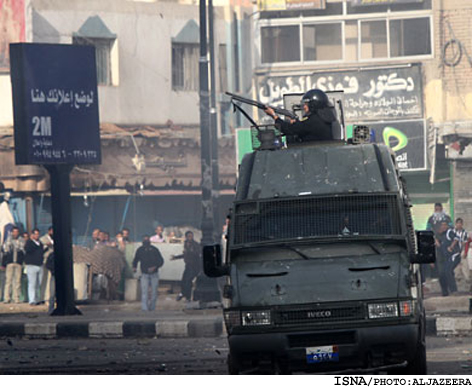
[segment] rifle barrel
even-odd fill
[[[298,118],[295,114],[288,110],[281,108],[273,107],[262,103],[258,101],[249,99],[229,92],[226,92],[227,95],[231,97],[231,98],[240,102],[254,106],[255,106],[260,109],[264,110],[268,107],[272,108],[276,113],[295,119],[299,119]]]

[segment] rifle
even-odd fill
[[[269,107],[273,109],[275,113],[297,120],[299,119],[297,115],[290,111],[285,109],[271,106],[267,105],[255,100],[248,99],[244,97],[228,92],[226,92],[227,95],[231,97],[232,100],[234,100],[247,104],[254,106],[262,110],[264,110]]]

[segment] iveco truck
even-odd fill
[[[206,275],[214,277],[225,276],[224,296],[228,301],[224,316],[229,345],[228,367],[230,374],[311,372],[315,373],[344,372],[370,373],[381,371],[404,374],[426,374],[425,319],[419,264],[434,262],[434,240],[430,232],[415,232],[410,211],[410,204],[403,180],[396,166],[394,154],[388,146],[373,144],[349,144],[343,140],[323,143],[296,144],[283,148],[277,146],[260,149],[246,155],[241,163],[235,199],[230,212],[230,223],[224,258],[220,245],[204,246],[204,267]]]

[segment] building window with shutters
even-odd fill
[[[99,16],[94,16],[87,19],[78,32],[74,33],[72,37],[72,43],[76,45],[87,45],[95,47],[97,74],[97,81],[98,85],[109,86],[118,86],[118,51],[116,35],[111,32]]]
[[[198,91],[199,69],[199,45],[190,43],[182,43],[172,42],[172,89],[176,91]]]
[[[115,40],[107,39],[101,39],[74,37],[73,44],[78,45],[87,45],[95,47],[96,60],[97,72],[97,81],[98,85],[111,85],[111,49]]]

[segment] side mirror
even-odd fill
[[[415,260],[412,260],[413,263],[421,264],[425,264],[434,263],[436,259],[436,251],[434,235],[432,231],[416,231],[417,242],[418,246],[418,253],[416,256]]]
[[[229,268],[227,265],[223,265],[222,263],[221,246],[218,244],[214,245],[204,246],[203,251],[203,266],[205,275],[209,277],[219,277],[229,275]]]

